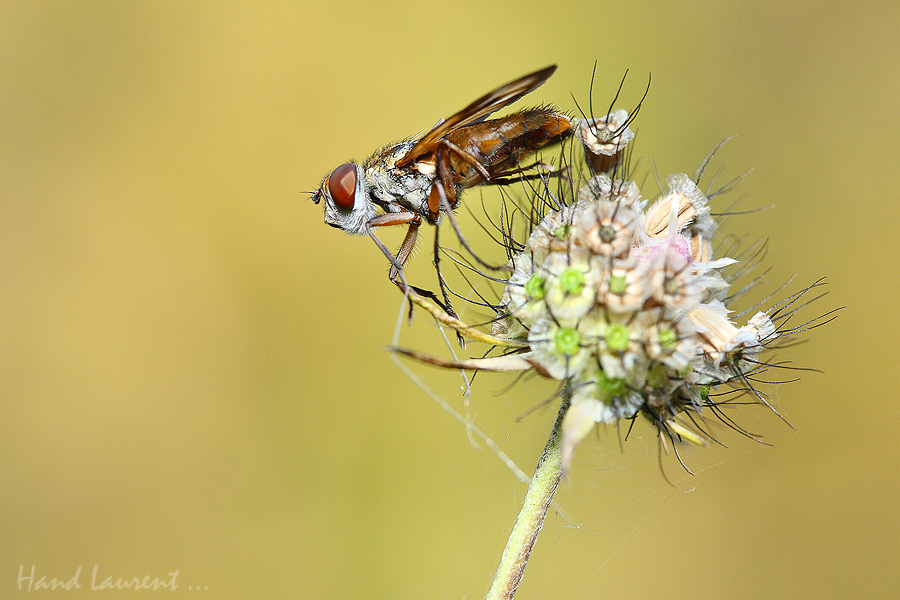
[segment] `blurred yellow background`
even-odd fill
[[[570,92],[585,104],[593,61],[599,60],[594,95],[598,112],[606,108],[625,69],[631,69],[619,106],[634,107],[651,71],[654,79],[638,120],[638,155],[654,159],[662,173],[692,171],[715,142],[738,133],[715,160],[733,175],[754,166],[741,188],[747,208],[775,205],[774,209],[730,220],[730,232],[770,238],[769,275],[757,298],[797,273],[791,292],[827,274],[831,295],[803,312],[808,318],[845,304],[840,317],[779,357],[824,371],[777,389],[776,403],[798,431],[749,406],[739,421],[776,447],[764,447],[723,430],[728,448],[684,449],[693,478],[664,456],[665,482],[652,429],[640,422],[621,450],[614,428],[584,441],[550,516],[519,592],[519,598],[888,598],[897,594],[900,482],[897,388],[898,286],[897,219],[900,147],[900,19],[894,3],[808,3],[760,8],[750,3],[460,2],[446,4],[401,3],[224,5],[217,3],[5,3],[0,9],[0,262],[0,598],[19,598],[18,571],[69,580],[80,566],[82,590],[47,592],[41,597],[374,598],[479,598],[486,592],[525,488],[490,450],[470,446],[464,429],[402,374],[384,351],[394,332],[402,298],[386,279],[386,260],[370,241],[329,229],[307,195],[334,166],[430,126],[495,86],[546,64],[560,65],[552,80],[517,106],[549,102],[574,111]],[[551,407],[517,419],[553,391],[552,386],[529,380],[501,394],[511,377],[477,376],[468,412],[527,473],[533,469],[555,414]],[[101,578],[178,574],[176,591],[102,593],[88,589],[94,564]],[[458,375],[410,365],[442,397],[465,412]],[[443,343],[421,311],[411,327],[401,326],[401,343],[440,353]],[[426,231],[410,276],[429,282],[430,231]],[[402,232],[384,235],[394,247]]]

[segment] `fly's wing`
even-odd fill
[[[395,167],[402,167],[412,163],[422,156],[432,151],[443,138],[451,132],[456,129],[483,119],[492,113],[514,102],[543,84],[556,70],[556,66],[552,65],[522,77],[498,88],[473,102],[465,108],[438,124],[411,148],[408,153],[395,163]]]

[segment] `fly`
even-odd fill
[[[524,171],[521,161],[544,147],[564,139],[572,132],[573,125],[570,117],[552,108],[527,109],[504,117],[486,120],[490,114],[514,102],[543,84],[557,68],[552,65],[501,86],[476,100],[460,111],[442,121],[420,138],[411,138],[382,147],[360,164],[352,161],[342,164],[327,176],[311,198],[317,204],[324,199],[326,223],[350,234],[368,234],[391,262],[390,280],[405,291],[411,289],[440,303],[433,293],[407,285],[403,276],[403,268],[413,249],[422,221],[438,226],[442,215],[446,216],[464,247],[471,252],[456,223],[453,212],[459,205],[462,192],[474,186],[491,183]],[[395,257],[376,235],[376,227],[407,225],[407,233]],[[438,276],[447,312],[453,315],[438,267]],[[435,241],[435,264],[439,264],[436,228]]]

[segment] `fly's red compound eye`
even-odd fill
[[[328,185],[328,189],[331,197],[339,208],[346,210],[350,210],[354,207],[356,186],[357,178],[355,166],[351,163],[345,163],[334,170],[329,178]]]

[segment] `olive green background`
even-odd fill
[[[496,85],[553,62],[557,75],[519,105],[551,102],[573,111],[572,92],[585,105],[592,64],[598,59],[594,104],[603,111],[626,69],[631,69],[619,106],[634,107],[652,71],[652,85],[637,122],[637,155],[654,159],[661,173],[693,170],[707,151],[726,135],[738,134],[715,159],[727,177],[756,168],[743,184],[744,208],[776,207],[730,220],[729,232],[770,238],[769,273],[755,300],[797,275],[782,296],[827,275],[831,294],[800,313],[809,318],[846,304],[839,318],[777,357],[820,370],[775,390],[775,402],[797,432],[766,411],[747,406],[734,416],[775,447],[762,446],[720,427],[727,448],[683,449],[692,477],[659,451],[652,428],[640,422],[620,450],[614,426],[586,439],[559,494],[526,573],[518,598],[889,598],[897,594],[900,539],[897,340],[900,65],[899,20],[894,3],[709,3],[465,2],[431,4],[3,3],[0,12],[0,598],[29,597],[16,587],[19,567],[67,580],[82,566],[82,590],[43,592],[43,598],[480,598],[486,591],[525,488],[490,450],[469,445],[465,429],[402,374],[385,351],[397,324],[402,298],[386,280],[386,260],[370,241],[328,228],[307,195],[331,169],[386,142],[422,131]],[[533,469],[555,413],[550,407],[516,420],[553,392],[551,384],[529,379],[504,392],[512,377],[478,375],[467,412],[526,472]],[[105,592],[87,590],[95,563],[102,577],[161,576],[178,569],[177,591]],[[412,327],[400,324],[400,343],[436,353],[448,352],[429,318],[418,311]],[[459,375],[410,365],[440,396],[464,413]],[[409,276],[430,286],[428,230]],[[479,193],[470,191],[463,204],[480,208]],[[383,236],[394,247],[401,231]]]

